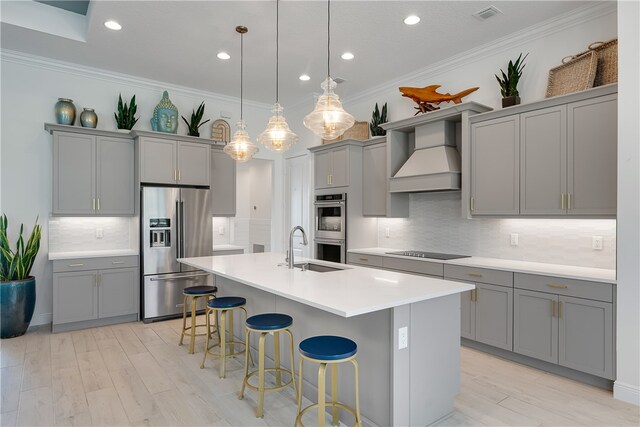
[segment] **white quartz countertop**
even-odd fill
[[[244,250],[244,247],[230,244],[214,244],[213,247],[213,252],[227,251],[236,250]]]
[[[63,260],[67,259],[90,258],[108,257],[119,256],[136,256],[139,254],[138,250],[130,249],[121,249],[117,250],[109,250],[87,251],[58,252],[49,252],[48,257],[49,260]]]
[[[474,267],[542,275],[547,275],[565,278],[616,284],[616,271],[611,269],[605,269],[564,265],[523,261],[480,257],[471,257],[452,260],[440,260],[401,256],[388,254],[388,252],[397,252],[402,250],[397,249],[383,248],[364,248],[350,250],[347,252],[352,253],[370,255],[385,256],[405,259],[420,260],[439,263]]]
[[[350,317],[459,293],[474,289],[473,285],[453,281],[424,277],[401,273],[313,260],[314,263],[345,268],[340,271],[325,272],[303,271],[297,268],[289,270],[284,262],[284,255],[276,253],[256,253],[251,254],[190,258],[178,259],[183,263],[273,294],[286,298],[344,317]],[[295,263],[306,261],[302,258]]]

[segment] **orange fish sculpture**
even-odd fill
[[[407,87],[398,87],[403,96],[409,98],[418,104],[418,106],[414,108],[418,110],[414,115],[440,109],[436,106],[443,102],[451,102],[458,104],[462,102],[462,98],[479,89],[479,87],[469,88],[453,95],[449,93],[444,94],[437,92],[437,89],[441,87],[440,85],[431,85],[423,88]]]

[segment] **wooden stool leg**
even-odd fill
[[[326,363],[320,363],[318,371],[318,427],[325,427],[325,422],[326,400],[325,395],[326,383],[325,385],[326,377]]]
[[[188,296],[184,295],[183,300],[183,315],[182,330],[179,345],[183,345],[183,339],[185,334],[186,324],[186,318],[187,304],[187,300]]]
[[[276,386],[281,386],[282,382],[281,380],[280,363],[280,332],[274,332],[274,362],[276,381]]]
[[[196,308],[198,297],[194,295],[191,299],[191,329],[189,349],[189,354],[194,354],[195,350],[195,345],[196,323]]]
[[[209,350],[209,348],[210,334],[207,334],[205,343],[205,347],[203,359],[200,368],[203,369],[205,365],[205,363]],[[206,325],[207,331],[209,330],[210,326],[210,312],[209,308],[206,308],[205,311]]]
[[[225,378],[225,372],[226,350],[226,323],[225,318],[227,310],[222,310],[220,314],[220,319],[221,323],[219,327],[220,329],[220,378]]]
[[[298,417],[300,417],[301,408],[302,402],[302,392],[303,370],[303,360],[304,360],[301,356],[300,358],[298,376],[299,384],[298,382],[297,399],[297,404],[296,423],[296,427],[298,424]],[[292,361],[292,372],[293,370],[293,359]]]
[[[245,339],[245,343],[247,344],[245,347],[245,356],[244,373],[244,377],[241,389],[239,396],[239,399],[243,399],[248,374],[249,353],[249,345],[248,345],[250,334],[250,330],[246,329]]]
[[[356,426],[360,427],[361,425],[362,427],[362,422],[360,413],[359,396],[359,389],[358,368],[358,364],[356,360],[352,359],[351,361],[354,366],[355,370],[355,389],[356,397],[355,395],[356,401]]]
[[[332,390],[331,395],[333,404],[332,411],[332,426],[339,426],[339,408],[334,404],[338,403],[338,367],[336,363],[332,363],[331,366],[331,382]]]
[[[257,417],[262,419],[263,415],[264,397],[265,367],[265,343],[266,333],[261,333],[259,338],[258,373],[258,400]]]

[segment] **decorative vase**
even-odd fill
[[[27,330],[32,319],[36,300],[36,278],[32,276],[23,280],[4,282],[0,282],[0,338],[10,338],[24,335]]]
[[[75,121],[76,113],[76,108],[71,99],[59,98],[58,97],[58,101],[55,105],[55,110],[56,120],[58,124],[67,125],[74,125]]]
[[[506,97],[502,98],[502,107],[504,108],[516,105],[519,105],[521,100],[519,96],[509,96],[511,97]]]
[[[80,120],[82,127],[93,128],[97,128],[98,117],[93,108],[84,108],[80,116]]]

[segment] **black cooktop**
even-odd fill
[[[430,252],[418,251],[399,251],[397,252],[387,252],[387,254],[404,256],[421,258],[425,258],[443,260],[448,260],[464,258],[470,257],[471,256],[463,255],[447,254]]]

